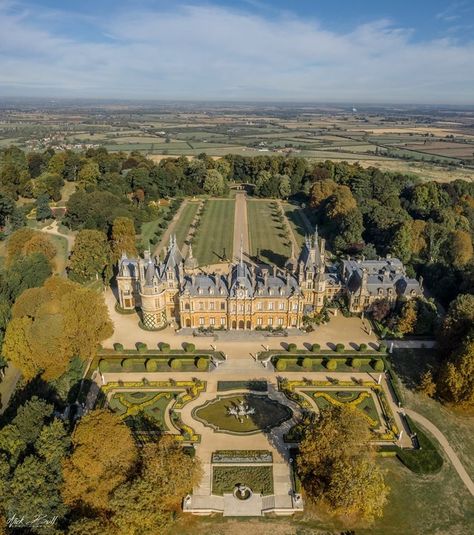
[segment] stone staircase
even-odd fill
[[[261,363],[249,357],[245,359],[240,359],[230,358],[223,362],[214,370],[213,374],[224,374],[222,375],[236,374],[253,372],[259,376],[270,376],[274,374],[272,366],[265,368]]]

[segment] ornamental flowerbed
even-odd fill
[[[259,463],[273,463],[273,457],[272,452],[265,450],[218,450],[212,453],[212,464],[230,464],[234,463],[238,464]]]
[[[212,476],[212,493],[219,495],[226,493],[232,493],[238,484],[242,484],[247,486],[251,489],[253,493],[266,495],[270,495],[274,493],[273,478],[273,473],[272,466],[214,466]]]

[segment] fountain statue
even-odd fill
[[[227,412],[229,416],[233,416],[241,422],[243,422],[243,417],[247,418],[251,415],[255,414],[255,408],[251,407],[242,400],[241,399],[237,406],[232,406],[227,408]]]
[[[241,500],[245,500],[249,499],[252,495],[251,489],[246,485],[238,483],[235,487],[234,491],[234,495],[237,499]]]

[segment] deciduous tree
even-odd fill
[[[83,417],[77,426],[72,436],[73,450],[71,456],[64,461],[63,466],[64,483],[62,489],[63,498],[69,506],[88,506],[96,510],[104,511],[110,509],[110,499],[114,490],[126,480],[131,474],[137,461],[137,448],[129,428],[122,421],[119,416],[107,410],[95,410]]]

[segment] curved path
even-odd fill
[[[429,420],[420,414],[410,409],[405,409],[406,414],[409,416],[432,434],[438,441],[442,447],[463,482],[473,496],[474,496],[474,483],[464,468],[460,460],[441,431]]]

